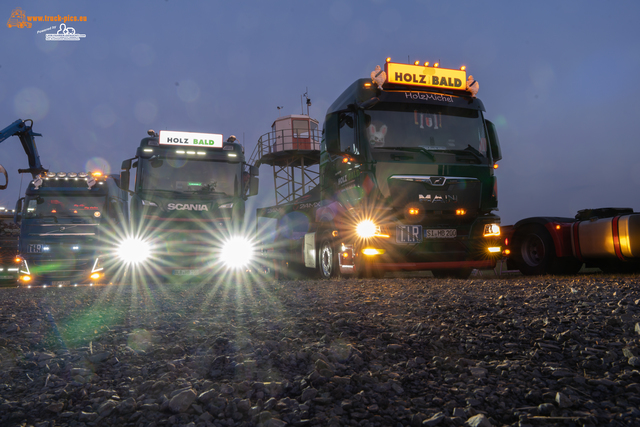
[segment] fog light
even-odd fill
[[[361,252],[365,255],[373,256],[374,255],[380,255],[385,253],[385,250],[381,249],[371,248],[366,248]]]

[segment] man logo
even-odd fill
[[[427,194],[425,195],[419,194],[419,201],[427,203],[457,203],[457,195],[443,194],[445,195],[437,195]]]
[[[443,186],[446,182],[446,178],[444,177],[430,177],[429,180],[430,184],[434,186]]]

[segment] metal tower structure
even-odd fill
[[[318,127],[319,122],[305,114],[280,117],[274,121],[271,132],[265,134],[260,137],[249,163],[259,167],[262,163],[273,166],[274,185],[276,200],[276,205],[292,202],[319,184],[319,173],[315,165],[319,164],[321,133]]]

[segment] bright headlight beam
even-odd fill
[[[136,264],[144,262],[150,256],[151,248],[149,243],[139,238],[127,238],[118,246],[117,253],[118,257],[124,262],[128,264]]]
[[[377,232],[377,228],[375,224],[370,220],[364,220],[357,224],[356,228],[356,232],[360,238],[369,238],[375,236]]]
[[[222,248],[221,255],[221,260],[227,267],[234,268],[241,268],[246,266],[253,260],[254,252],[254,247],[252,242],[248,239],[244,237],[233,237],[225,242]]]

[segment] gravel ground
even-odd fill
[[[321,281],[241,282],[229,279],[217,285],[153,286],[114,285],[101,287],[46,289],[0,289],[0,426],[340,426],[534,426],[539,425],[602,426],[640,425],[640,276],[584,275],[570,278],[476,277],[469,280],[440,280],[424,277]]]

